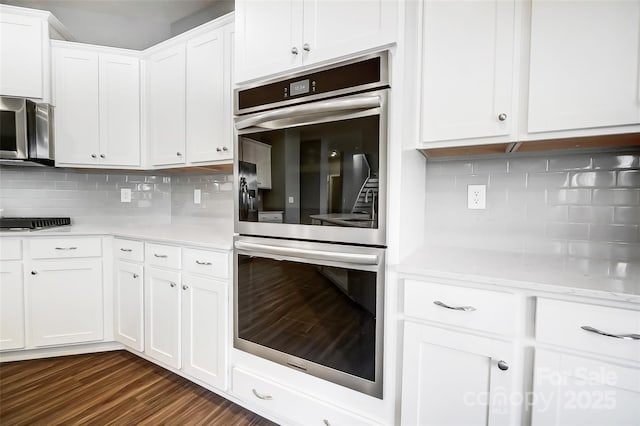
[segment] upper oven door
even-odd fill
[[[247,235],[272,236],[298,239],[352,243],[384,246],[386,242],[387,126],[387,89],[379,90],[251,114],[235,118],[237,132],[235,174],[238,191],[235,201],[235,218],[236,232]],[[282,217],[282,223],[273,223],[274,218]],[[260,222],[261,218],[268,217],[271,222]],[[275,216],[260,212],[275,212]]]
[[[0,159],[26,159],[28,155],[27,136],[27,124],[26,101],[23,99],[0,97]]]

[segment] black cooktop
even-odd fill
[[[45,218],[20,218],[4,217],[0,219],[0,229],[39,229],[59,226],[70,225],[71,221],[69,217]]]

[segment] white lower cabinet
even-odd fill
[[[21,261],[0,261],[0,350],[19,349],[25,347],[24,297],[23,267]]]
[[[144,296],[143,266],[127,262],[117,261],[115,265],[114,282],[115,297],[114,316],[115,323],[114,334],[116,340],[138,351],[143,351],[144,347]]]
[[[377,424],[369,420],[337,408],[331,405],[319,401],[310,396],[297,392],[287,387],[239,368],[233,368],[233,394],[237,397],[251,406],[255,406],[273,413],[281,418],[285,418],[293,424],[327,426],[345,425],[352,426]]]
[[[515,391],[513,368],[514,345],[508,342],[464,333],[459,333],[407,321],[404,327],[403,372],[402,379],[402,425],[514,425],[515,412],[508,402],[511,394]]]
[[[170,271],[152,267],[148,267],[145,271],[145,353],[157,360],[177,369],[181,368],[181,329],[180,325],[181,311],[181,289],[181,273],[174,271]]]
[[[538,349],[535,355],[534,383],[533,394],[536,398],[533,407],[532,426],[571,426],[637,425],[640,418],[640,369],[609,362],[547,350]]]
[[[226,388],[226,326],[228,300],[226,283],[185,273],[182,282],[182,344],[183,366],[184,372],[192,376],[221,389]]]
[[[26,274],[27,319],[29,326],[28,342],[30,346],[38,347],[98,341],[103,340],[103,298],[102,259],[69,259],[65,260],[33,261],[30,265],[30,271]]]

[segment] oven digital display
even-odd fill
[[[306,80],[302,80],[290,83],[289,87],[289,91],[291,97],[292,96],[309,93],[309,79],[304,79]]]

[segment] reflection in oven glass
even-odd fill
[[[238,296],[238,337],[278,351],[304,359],[369,380],[375,380],[376,272],[371,272],[322,266],[239,255]]]

